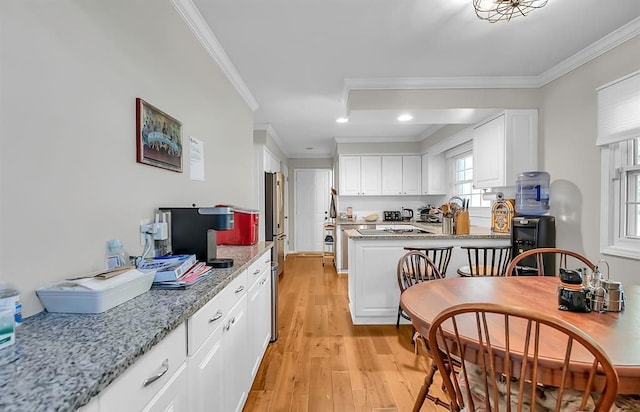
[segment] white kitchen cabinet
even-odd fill
[[[515,182],[517,175],[525,171],[533,171],[538,170],[538,115],[536,109],[525,109],[523,110],[508,110],[475,127],[473,131],[473,149],[474,171],[473,184],[475,188],[494,188],[515,186]]]
[[[339,183],[340,195],[350,196],[377,195],[381,194],[381,156],[372,156],[348,155],[340,157],[339,178]]]
[[[421,157],[416,155],[410,155],[408,156],[402,156],[402,195],[421,195]]]
[[[435,155],[427,154],[422,155],[422,195],[442,195],[447,193],[446,163],[443,152]]]
[[[382,195],[402,195],[403,185],[402,179],[403,175],[402,156],[386,155],[382,157]]]
[[[249,284],[253,283],[250,287],[248,293],[248,328],[250,337],[249,342],[249,357],[251,373],[251,382],[255,377],[271,337],[271,263],[270,252],[268,252],[251,265],[248,271],[249,275]]]
[[[381,156],[361,156],[361,194],[369,196],[374,195],[381,195],[381,180],[382,176],[381,161]]]
[[[172,410],[176,412],[188,411],[188,398],[187,381],[185,371],[186,349],[186,336],[185,325],[181,324],[148,352],[140,358],[101,393],[98,402],[100,411],[157,411]]]
[[[200,412],[209,411],[234,411],[241,410],[246,400],[251,383],[251,374],[248,357],[249,335],[247,319],[247,301],[248,271],[244,271],[219,293],[187,320],[188,360],[190,411]]]
[[[223,327],[222,346],[223,344],[223,368],[218,378],[223,380],[224,404],[221,411],[233,411],[238,412],[242,411],[245,402],[246,402],[252,381],[251,376],[249,360],[246,353],[249,353],[249,341],[247,309],[247,295],[245,292],[231,310],[228,317],[227,322]]]
[[[382,195],[420,195],[421,191],[421,157],[416,155],[408,155],[404,156],[394,155],[386,155],[382,157]]]

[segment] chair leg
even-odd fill
[[[397,319],[396,328],[399,328],[399,324],[402,310],[400,306],[399,305],[398,310]]]
[[[431,366],[429,371],[425,376],[423,384],[417,397],[412,412],[419,412],[424,402],[427,397],[429,389],[433,381],[433,378],[437,369],[435,362],[431,361]]]

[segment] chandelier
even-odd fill
[[[519,16],[525,16],[533,10],[536,9],[541,8],[546,5],[547,0],[473,0],[474,8],[479,19],[487,20],[492,23],[505,20],[507,21]]]

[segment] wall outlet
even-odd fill
[[[140,222],[139,230],[140,236],[140,244],[141,246],[145,246],[146,240],[146,233],[147,229],[151,223],[151,219],[141,219]]]

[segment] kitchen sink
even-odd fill
[[[359,229],[358,232],[363,235],[383,235],[396,234],[400,235],[411,234],[426,234],[433,233],[426,230],[414,227],[409,227],[405,228],[396,228],[374,229]]]

